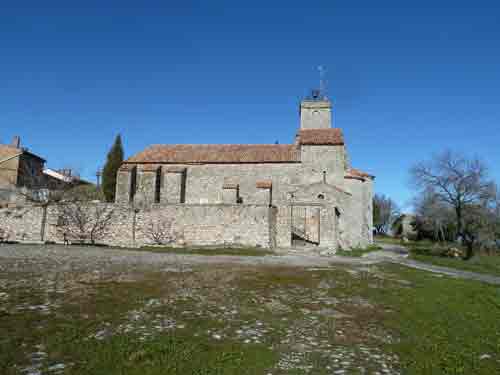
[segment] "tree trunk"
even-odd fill
[[[460,236],[464,241],[465,237],[462,229],[462,208],[460,204],[458,205],[457,205],[455,209],[456,211],[457,229],[457,236]]]
[[[466,250],[465,255],[463,258],[464,260],[468,260],[472,258],[474,254],[474,247],[476,240],[475,236],[474,236],[469,233],[464,233],[463,237],[463,242],[464,242],[466,246]]]
[[[473,247],[473,241],[467,241],[466,247],[466,251],[465,255],[464,260],[468,260],[472,258],[474,254]]]
[[[446,236],[445,236],[443,227],[441,224],[440,229],[441,241],[444,242],[446,241]]]

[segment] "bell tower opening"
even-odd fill
[[[312,95],[301,101],[300,108],[300,129],[320,129],[331,128],[331,112],[332,104],[327,97],[322,95],[320,90],[313,90]]]

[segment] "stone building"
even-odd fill
[[[314,92],[312,97],[303,100],[300,105],[300,126],[293,144],[211,144],[153,145],[129,158],[122,165],[117,175],[116,203],[139,208],[177,206],[215,206],[224,207],[240,205],[267,207],[269,212],[270,234],[269,247],[316,246],[323,248],[348,248],[369,245],[372,241],[372,212],[373,176],[351,167],[341,128],[332,128],[331,117],[332,105],[330,101]],[[214,228],[213,236],[223,235],[224,227],[218,220],[232,220],[227,218],[219,218],[215,215],[202,231]],[[182,227],[182,220],[179,216],[176,226]],[[233,220],[242,220],[241,215]]]
[[[10,202],[14,201],[18,198],[14,192],[19,189],[32,189],[40,187],[43,183],[44,179],[44,173],[43,173],[45,161],[43,158],[30,152],[26,149],[21,147],[20,141],[20,137],[16,136],[13,139],[11,144],[0,144],[0,202]]]
[[[7,204],[11,203],[22,204],[26,202],[26,198],[30,196],[30,200],[46,200],[50,191],[64,190],[79,185],[90,183],[81,179],[77,176],[71,174],[71,170],[67,169],[57,171],[45,167],[46,160],[39,156],[31,152],[26,148],[21,146],[21,140],[19,136],[15,136],[10,144],[0,144],[0,204]]]

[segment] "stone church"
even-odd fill
[[[372,216],[373,176],[350,166],[349,158],[341,129],[332,127],[332,103],[315,90],[312,95],[300,102],[300,125],[293,144],[206,144],[152,145],[126,160],[120,168],[117,178],[116,203],[139,208],[180,206],[193,208],[202,206],[219,207],[221,214],[205,218],[205,227],[218,228],[214,235],[225,239],[223,244],[230,245],[233,237],[226,237],[224,230],[239,220],[247,228],[258,223],[258,219],[238,216],[229,217],[236,206],[265,209],[269,227],[269,237],[264,247],[286,247],[301,246],[334,249],[342,248],[363,247],[372,243]],[[182,227],[184,218],[178,216],[176,225]],[[252,216],[252,209],[243,211],[245,216]]]

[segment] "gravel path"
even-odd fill
[[[464,279],[476,280],[495,285],[500,285],[500,277],[491,275],[459,270],[451,268],[433,265],[413,260],[407,258],[408,250],[402,246],[392,245],[381,245],[383,250],[367,254],[364,258],[375,259],[379,261],[385,260],[386,261],[406,266],[412,268],[449,276]]]
[[[380,260],[370,259],[351,258],[338,256],[323,257],[313,253],[303,253],[295,252],[278,255],[251,256],[215,255],[199,255],[164,253],[158,253],[125,249],[120,249],[84,246],[72,246],[66,247],[58,245],[5,245],[0,245],[0,268],[2,258],[13,260],[23,263],[27,262],[42,263],[65,269],[91,268],[97,266],[113,265],[123,267],[146,267],[185,266],[212,264],[228,264],[256,266],[280,266],[303,267],[326,267],[333,263],[352,265],[367,265],[380,262]]]
[[[403,246],[389,245],[383,245],[383,250],[372,252],[360,258],[352,258],[340,256],[321,256],[316,253],[308,253],[293,251],[282,251],[282,255],[248,256],[216,255],[194,255],[151,252],[109,248],[50,245],[10,245],[2,244],[0,248],[0,271],[5,270],[7,266],[2,264],[2,259],[9,259],[9,270],[26,267],[27,263],[33,263],[33,266],[42,264],[46,267],[67,270],[102,268],[117,266],[121,268],[141,268],[145,267],[162,268],[170,266],[179,267],[186,267],[198,265],[232,264],[246,266],[327,267],[331,265],[367,265],[388,262],[426,271],[459,278],[476,280],[500,286],[500,277],[436,266],[408,259],[406,250]]]
[[[487,283],[496,285],[500,285],[500,277],[495,276],[486,274],[483,274],[467,271],[458,270],[450,268],[432,265],[408,259],[393,261],[393,262],[412,268],[440,274],[463,279],[467,279],[481,281]]]

